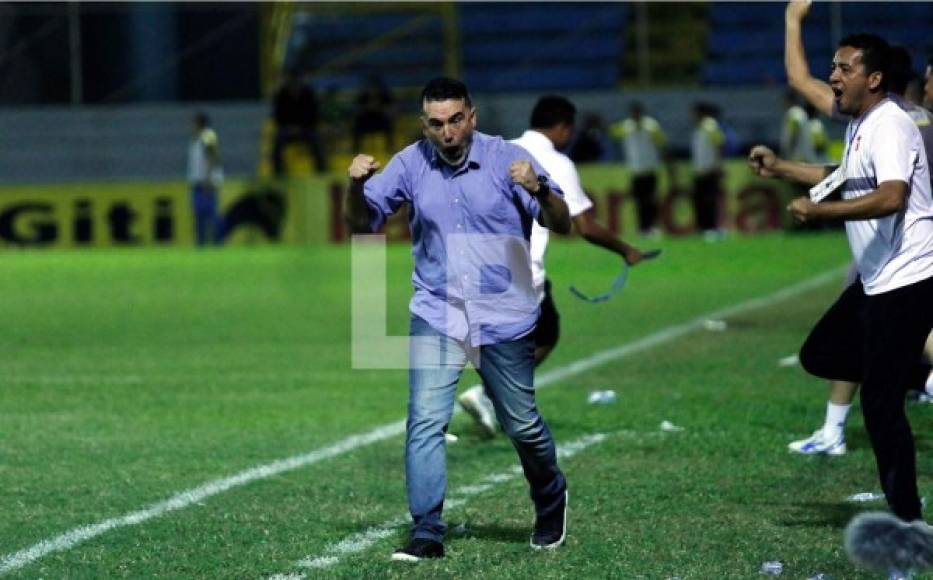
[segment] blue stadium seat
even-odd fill
[[[469,64],[488,63],[511,63],[527,59],[555,61],[585,61],[621,57],[621,39],[605,36],[584,41],[576,39],[557,39],[543,42],[537,36],[513,37],[509,39],[479,44],[467,44],[463,50],[464,61]]]
[[[624,4],[569,4],[561,3],[547,4],[545,9],[541,5],[517,3],[459,3],[461,33],[466,42],[475,35],[492,35],[500,37],[519,32],[550,33],[566,32],[582,26],[595,30],[614,30],[619,33],[625,24],[627,8]]]
[[[475,92],[490,91],[575,90],[583,90],[597,88],[613,88],[618,80],[618,66],[614,63],[609,65],[597,66],[590,65],[585,67],[569,65],[511,68],[506,67],[493,69],[481,68],[465,71],[465,81]]]

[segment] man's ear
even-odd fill
[[[875,71],[868,76],[868,83],[869,89],[873,91],[877,90],[881,85],[883,78],[883,73],[880,71]]]

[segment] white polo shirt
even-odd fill
[[[511,142],[527,150],[548,173],[553,180],[561,189],[571,217],[576,217],[592,207],[593,203],[585,194],[580,183],[579,176],[574,164],[567,156],[556,150],[553,144],[547,136],[535,130],[526,130],[522,136]],[[544,263],[544,259],[549,238],[549,230],[534,222],[530,242],[530,249],[533,283],[540,303],[544,298],[546,273]]]
[[[846,221],[846,228],[850,245],[866,294],[873,295],[891,291],[933,277],[933,200],[931,196],[930,171],[920,132],[910,116],[891,100],[885,99],[860,117],[849,121],[843,158],[846,180],[843,192],[844,199],[852,199],[869,194],[885,181],[899,180],[908,183],[907,205],[904,210],[882,218]]]
[[[197,183],[210,180],[217,186],[223,179],[223,172],[218,162],[212,169],[207,151],[211,147],[218,147],[218,138],[215,132],[210,128],[205,128],[192,139],[189,145],[188,160],[188,179],[190,183]]]

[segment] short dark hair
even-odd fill
[[[838,47],[852,47],[862,51],[862,62],[865,68],[866,76],[876,72],[882,72],[880,89],[887,90],[890,79],[887,73],[888,57],[890,46],[883,38],[874,34],[860,33],[847,36],[838,43]]]
[[[468,107],[472,106],[472,101],[468,90],[465,84],[458,80],[446,77],[440,77],[431,80],[426,84],[421,94],[421,103],[425,102],[442,101],[454,99],[461,99]]]
[[[916,75],[912,66],[912,58],[908,50],[904,46],[898,45],[890,45],[888,53],[888,90],[898,95],[904,95],[910,82]]]
[[[194,116],[194,120],[199,126],[206,127],[210,126],[210,121],[209,117],[206,112],[201,111],[197,111]]]
[[[533,109],[530,120],[530,126],[534,129],[548,129],[563,123],[570,125],[574,124],[576,109],[574,105],[567,99],[563,97],[555,95],[548,95],[540,98]]]

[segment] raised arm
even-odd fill
[[[810,69],[807,61],[802,39],[802,23],[809,11],[811,4],[810,0],[792,0],[787,6],[785,13],[785,64],[786,72],[790,86],[800,94],[818,110],[828,116],[832,115],[834,95],[830,86],[827,82],[811,76]]]
[[[352,161],[348,169],[349,185],[344,206],[344,217],[352,233],[371,233],[369,209],[364,197],[364,186],[366,181],[375,174],[380,165],[371,155],[359,154]]]
[[[771,149],[762,145],[756,145],[750,152],[748,158],[748,165],[752,172],[761,177],[778,178],[800,182],[809,185],[814,185],[820,182],[835,169],[835,167],[816,164],[809,164],[785,160],[777,157]]]
[[[522,187],[537,200],[541,208],[540,222],[542,226],[561,234],[567,234],[571,232],[572,226],[568,207],[562,198],[551,190],[549,186],[540,182],[531,162],[527,160],[516,160],[510,164],[509,171],[512,181]]]

